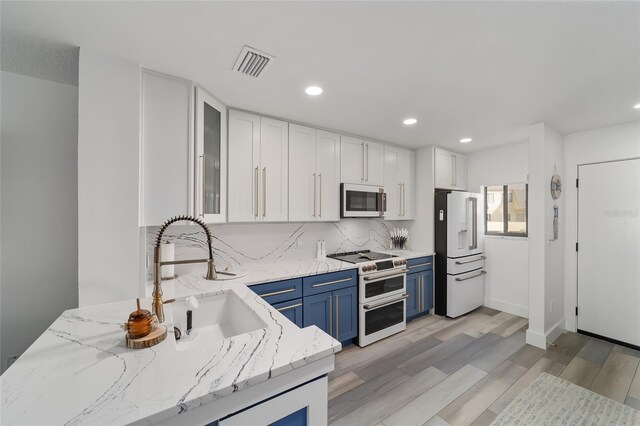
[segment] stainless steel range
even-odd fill
[[[358,345],[362,347],[406,329],[406,300],[408,296],[406,292],[406,260],[396,256],[364,250],[366,251],[331,254],[329,257],[358,265],[359,277],[359,326]]]

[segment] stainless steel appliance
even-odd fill
[[[359,286],[358,300],[359,304],[358,345],[362,347],[406,329],[406,300],[408,296],[406,292],[406,260],[396,256],[366,250],[361,252],[340,253],[328,256],[333,258],[351,263],[358,264]]]
[[[483,253],[484,220],[482,214],[483,202],[481,194],[446,190],[435,190],[435,249],[436,253],[435,268],[435,313],[442,316],[457,317],[475,309],[484,304],[484,262],[486,258]]]
[[[386,198],[383,187],[369,185],[351,184],[341,183],[341,199],[340,203],[341,209],[341,217],[345,218],[356,217],[384,217]]]

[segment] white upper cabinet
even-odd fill
[[[435,160],[435,188],[461,190],[467,190],[467,166],[466,155],[448,151],[438,148],[434,148]]]
[[[261,207],[262,221],[288,221],[288,122],[261,117],[260,158],[262,193]]]
[[[364,140],[342,135],[341,138],[341,183],[353,183],[360,184],[364,182]]]
[[[338,134],[321,130],[318,130],[316,134],[316,169],[318,176],[318,204],[317,220],[322,221],[338,221],[340,218],[340,176],[341,148],[340,137]]]
[[[249,222],[258,220],[258,189],[260,149],[260,116],[237,111],[229,110],[229,171],[228,176],[229,180],[228,215],[229,222]]]
[[[197,177],[195,186],[197,193],[196,197],[197,215],[207,223],[226,223],[226,209],[227,201],[226,197],[227,183],[227,126],[226,107],[203,89],[196,87],[196,94],[195,149],[197,162]]]
[[[293,124],[289,124],[289,221],[339,221],[340,150],[340,135],[312,128]]]
[[[415,217],[414,211],[415,197],[414,193],[415,169],[415,157],[413,152],[408,150],[387,146],[385,148],[385,164],[384,171],[385,181],[384,186],[386,194],[386,205],[385,220],[409,220]]]
[[[346,183],[366,184],[383,186],[384,178],[384,146],[379,143],[371,142],[349,136],[342,135],[341,138],[341,182]]]
[[[379,143],[371,142],[365,140],[364,143],[366,164],[365,171],[365,184],[382,186],[384,182],[384,145]]]
[[[140,222],[141,226],[156,226],[162,224],[169,217],[182,214],[193,214],[193,175],[191,171],[193,166],[192,152],[193,122],[193,87],[191,82],[146,70],[142,74],[142,174],[142,203]]]
[[[228,214],[229,222],[284,221],[288,220],[288,123],[234,110],[229,110],[229,182],[228,191],[229,209]]]

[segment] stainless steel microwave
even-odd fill
[[[341,183],[341,218],[371,217],[383,217],[386,209],[386,195],[383,187],[367,185]]]

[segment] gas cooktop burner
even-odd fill
[[[389,259],[397,257],[398,256],[393,255],[375,252],[368,250],[364,250],[362,251],[346,252],[342,253],[338,253],[327,255],[328,257],[354,264]]]

